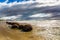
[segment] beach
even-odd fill
[[[60,40],[60,26],[59,28],[60,24],[59,26],[60,22],[59,23],[60,20],[56,20],[58,21],[54,20],[51,21],[49,20],[45,21],[36,21],[38,22],[32,21],[34,22],[28,21],[15,21],[17,22],[30,23],[32,26],[33,30],[30,32],[22,32],[21,30],[17,29],[11,29],[6,23],[6,21],[0,21],[0,40]],[[39,26],[39,24],[40,24],[40,25]],[[48,26],[49,26],[49,27],[48,28]],[[51,27],[50,28],[50,26],[51,26]]]

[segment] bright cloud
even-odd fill
[[[42,13],[38,13],[30,16],[28,17],[51,17],[52,15],[53,14],[48,14]]]
[[[59,5],[60,4],[60,0],[56,1],[58,0],[37,0],[33,1],[33,0],[28,1],[24,1],[20,2],[15,1],[11,3],[6,3],[9,1],[7,0],[6,1],[2,3],[0,1],[0,7],[5,6],[9,6],[10,7],[14,5],[23,4],[29,4],[36,3],[40,3],[35,6],[37,7],[46,6],[50,6]],[[43,3],[42,4],[42,5],[39,4]]]
[[[15,16],[14,16],[2,17],[0,19],[5,20],[15,20],[17,18],[23,16],[21,15],[17,15]]]

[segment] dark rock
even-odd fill
[[[13,26],[10,28],[15,29],[13,28],[21,29],[21,31],[26,32],[32,31],[32,26],[29,24],[23,23],[11,22],[6,22],[6,24]]]
[[[21,31],[25,32],[29,32],[32,31],[32,26],[30,25],[25,25],[23,26]]]
[[[9,28],[14,29],[18,27],[14,25]]]
[[[12,25],[16,24],[13,22],[6,22],[6,24]]]
[[[22,29],[24,26],[23,25],[19,25],[18,29]]]

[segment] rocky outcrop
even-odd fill
[[[11,28],[14,29],[14,28],[21,29],[21,31],[26,32],[32,31],[32,25],[26,23],[22,23],[12,22],[6,22],[6,24],[11,25]]]

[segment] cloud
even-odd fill
[[[49,12],[49,14],[42,13],[38,13],[30,16],[28,17],[52,17],[52,16]]]
[[[17,18],[23,16],[21,15],[15,15],[17,16],[13,16],[1,17],[0,19],[3,20],[15,20]]]
[[[21,2],[17,2],[17,1],[10,3],[7,4],[8,0],[2,3],[0,3],[1,4],[0,9],[0,18],[4,19],[7,18],[5,19],[10,19],[10,17],[14,17],[13,18],[17,16],[18,15],[23,15],[17,18],[18,19],[24,20],[37,19],[58,19],[56,18],[60,19],[59,16],[60,18],[60,6],[59,2],[56,1],[51,3],[49,2],[45,3],[47,2],[40,2],[42,3],[35,1],[31,1],[23,2],[25,1]]]

